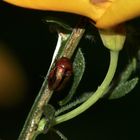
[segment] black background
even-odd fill
[[[34,100],[40,88],[43,81],[43,78],[47,72],[49,66],[56,42],[57,38],[57,34],[50,32],[48,26],[42,19],[45,19],[48,15],[60,18],[71,24],[75,24],[80,17],[72,14],[68,14],[42,11],[31,10],[17,7],[13,6],[0,2],[0,39],[7,43],[10,49],[15,52],[17,58],[21,63],[23,67],[27,74],[29,85],[29,87],[24,101],[17,105],[9,108],[0,108],[0,138],[3,140],[16,140],[21,130],[27,115]],[[104,139],[111,140],[129,140],[140,139],[139,132],[140,121],[139,120],[140,116],[140,112],[139,108],[140,106],[139,83],[131,94],[118,100],[108,101],[107,99],[103,99],[99,101],[92,107],[86,111],[86,112],[71,120],[56,126],[69,140],[91,140],[89,139],[100,140]],[[94,40],[92,41],[84,37],[83,40],[80,44],[84,53],[86,61],[86,70],[83,79],[77,93],[89,91],[95,89],[99,85],[103,78],[107,69],[109,60],[109,54],[108,50],[104,48],[98,35],[97,32],[93,26],[89,24],[89,29],[90,33],[94,35]],[[121,51],[119,62],[119,67],[117,72],[121,71],[124,65],[122,64],[127,63],[129,56],[126,52],[127,46],[132,48],[140,45],[139,40],[140,37],[138,32],[140,23],[140,19],[136,19],[128,23],[132,26],[128,31],[128,37],[125,50]],[[55,134],[49,134],[47,139],[56,139],[51,135]],[[139,68],[137,73],[139,75]]]

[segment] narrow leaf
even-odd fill
[[[62,140],[68,140],[67,137],[64,136],[59,130],[53,129],[53,130],[61,139]]]
[[[131,62],[127,65],[126,69],[122,72],[119,83],[122,83],[123,81],[123,83],[127,81],[131,75],[133,71],[134,72],[136,69],[136,58],[133,58]]]
[[[72,31],[72,27],[71,27],[66,23],[64,21],[54,17],[47,17],[46,21],[45,19],[46,22],[51,24],[52,26],[53,24],[53,28],[56,30],[60,30],[59,29],[62,31],[63,30],[66,32],[71,32]]]
[[[73,63],[74,77],[73,83],[71,88],[67,96],[61,101],[59,103],[61,106],[64,105],[69,102],[72,98],[74,94],[75,93],[78,86],[82,78],[85,68],[85,60],[83,55],[80,48],[79,50],[78,48],[78,50]]]
[[[95,93],[93,92],[87,92],[85,93],[75,100],[65,105],[59,109],[55,112],[55,116],[57,116],[65,112],[66,111],[67,111],[71,109],[84,102],[93,94]]]
[[[137,78],[133,78],[132,80],[127,81],[124,83],[119,84],[113,91],[109,97],[109,99],[117,99],[122,97],[129,93],[130,91],[134,89],[134,88],[138,82],[139,79],[136,77]]]

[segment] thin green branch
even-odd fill
[[[110,51],[110,63],[108,71],[104,80],[100,86],[98,88],[94,94],[85,102],[81,105],[75,109],[65,114],[61,115],[57,117],[56,118],[54,123],[55,123],[54,125],[58,124],[71,119],[75,117],[83,112],[93,105],[97,100],[99,100],[107,89],[111,82],[114,76],[116,70],[118,59],[119,51]]]
[[[19,140],[31,140],[35,139],[36,134],[38,133],[37,130],[39,123],[43,113],[43,108],[49,101],[53,93],[53,91],[48,89],[48,77],[49,71],[48,74],[46,76],[42,86],[36,99],[27,118],[22,130],[18,139]],[[79,24],[77,24],[76,28],[74,28],[72,33],[66,45],[66,47],[62,52],[62,56],[68,57],[69,58],[73,55],[74,51],[76,48],[85,31],[84,27],[85,25],[85,21],[83,25],[83,20],[84,19],[80,20]],[[51,66],[50,70],[52,68],[52,64]],[[59,55],[58,53],[57,55]],[[57,59],[57,56],[56,57]]]
[[[78,45],[85,32],[85,28],[86,22],[87,22],[85,18],[81,18],[74,29],[73,29],[71,34],[67,42],[66,43],[62,53],[61,56],[69,58],[71,58],[74,53],[74,52]]]
[[[47,75],[45,79],[45,80],[41,89],[33,105],[29,114],[22,130],[18,139],[19,140],[32,140],[36,134],[36,132],[38,125],[40,121],[40,119],[42,115],[43,111],[43,107],[49,100],[50,99],[53,92],[48,89],[47,82]]]

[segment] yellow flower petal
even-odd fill
[[[111,2],[115,0],[106,0],[108,2],[99,3],[95,3],[94,5],[94,0],[3,0],[6,2],[19,6],[27,8],[37,9],[40,10],[44,10],[59,11],[73,13],[85,16],[90,18],[95,21],[101,17],[101,16],[108,7],[110,6]]]
[[[140,0],[117,0],[112,3],[112,4],[108,9],[102,16],[99,20],[97,20],[96,26],[100,28],[107,28],[118,24],[131,19],[136,17],[140,16]]]

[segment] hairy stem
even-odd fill
[[[22,130],[18,139],[19,140],[31,140],[35,139],[35,137],[37,133],[37,129],[41,118],[43,113],[43,108],[49,101],[53,93],[53,91],[48,89],[48,77],[49,71],[48,74],[46,76],[42,86],[36,99],[27,118]],[[68,41],[65,48],[62,53],[62,57],[63,56],[70,58],[73,54],[85,31],[84,27],[85,25],[85,21],[83,22],[84,19],[82,19],[73,30],[69,40]],[[52,64],[51,66],[50,70],[52,68]]]
[[[43,112],[43,109],[42,109],[45,104],[47,104],[47,103],[51,97],[52,93],[52,91],[50,91],[47,87],[47,75],[45,79],[45,80],[39,93],[33,105],[29,114],[22,130],[18,139],[19,140],[32,140],[36,132],[39,122]]]
[[[61,115],[57,117],[56,116],[55,123],[54,125],[58,124],[71,119],[75,117],[83,112],[93,105],[97,100],[99,100],[107,89],[111,82],[114,76],[116,70],[118,59],[119,51],[111,51],[110,49],[110,63],[108,71],[105,78],[102,83],[98,88],[94,94],[86,101],[81,105],[75,109],[65,114]]]

